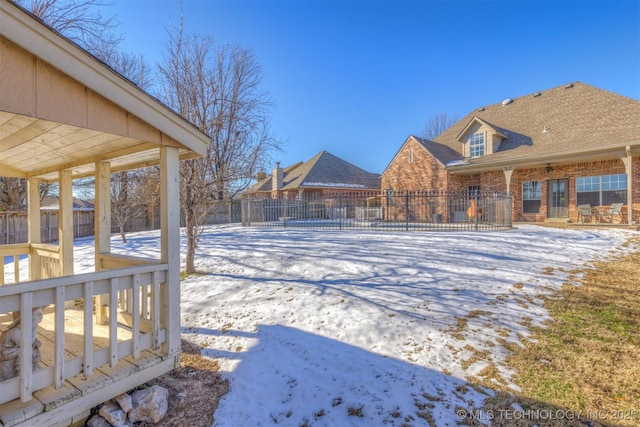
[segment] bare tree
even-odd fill
[[[134,172],[128,171],[123,171],[111,175],[111,208],[112,220],[119,228],[121,239],[126,244],[125,224],[132,218],[140,215],[144,208],[139,201],[138,196],[138,177]]]
[[[262,76],[262,69],[251,52],[234,45],[225,45],[217,48],[214,81],[215,95],[213,107],[213,126],[211,126],[211,144],[208,152],[211,176],[215,182],[216,192],[215,199],[221,201],[234,196],[247,188],[258,169],[262,166],[261,161],[267,160],[269,151],[280,149],[278,142],[271,136],[269,119],[272,102],[260,88]]]
[[[458,121],[457,117],[451,117],[446,114],[448,113],[441,113],[435,115],[429,119],[425,125],[423,132],[423,137],[428,140],[432,140],[450,127]]]
[[[115,29],[119,24],[114,17],[106,17],[101,13],[101,9],[110,4],[102,0],[13,0],[18,4],[28,10],[50,27],[76,43],[103,61],[112,56],[123,37],[115,33]]]
[[[259,88],[263,72],[251,53],[238,47],[226,45],[215,49],[210,36],[185,36],[182,28],[170,30],[164,61],[159,66],[161,97],[168,105],[211,137],[211,143],[204,158],[189,160],[181,163],[181,201],[185,221],[187,241],[186,268],[187,273],[195,272],[195,253],[206,215],[216,204],[228,198],[248,185],[257,168],[267,159],[270,150],[279,148],[277,142],[270,135],[269,124],[270,100]]]
[[[155,229],[155,208],[160,204],[160,180],[159,167],[155,166],[150,167],[139,170],[138,177],[138,184],[136,188],[136,197],[140,206],[146,211],[149,229]]]
[[[27,192],[27,179],[4,177],[0,177],[0,211],[20,211],[25,210],[26,206]],[[40,184],[40,198],[41,200],[48,194],[49,186],[44,184]]]

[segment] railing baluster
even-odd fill
[[[93,293],[93,281],[84,282],[84,352],[83,356],[84,370],[85,379],[89,377],[93,374]]]
[[[157,351],[160,349],[159,331],[160,329],[160,307],[159,298],[160,294],[159,283],[159,271],[152,271],[152,288],[151,297],[152,309],[151,313],[153,325],[153,349]]]
[[[20,274],[19,259],[19,255],[14,255],[14,279],[15,283],[19,283],[20,281]]]
[[[117,308],[118,286],[118,277],[110,278],[109,312],[109,350],[110,366],[114,368],[116,367],[118,360],[117,335],[117,314],[118,306]]]
[[[54,384],[56,388],[62,388],[65,377],[64,379],[64,357],[65,347],[64,320],[65,298],[65,286],[58,286],[55,291],[55,310],[54,343],[55,348],[54,353]]]
[[[141,317],[145,319],[149,319],[148,304],[148,292],[149,286],[145,285],[140,288],[141,294]]]
[[[136,359],[140,357],[140,345],[139,341],[140,335],[140,275],[135,273],[132,277],[132,287],[131,291],[132,299],[131,303],[132,313],[132,348],[133,358]]]
[[[26,402],[32,399],[32,377],[33,373],[32,358],[32,344],[34,340],[32,322],[32,314],[33,292],[27,292],[22,294],[20,308],[21,312],[20,323],[20,337],[21,341],[20,364],[20,394],[22,402]]]

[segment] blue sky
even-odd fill
[[[442,113],[461,118],[476,108],[576,81],[580,81],[635,99],[640,99],[640,1],[347,1],[239,1],[183,0],[185,32],[189,34],[211,34],[217,43],[233,42],[253,51],[264,72],[263,86],[274,102],[272,129],[277,138],[284,141],[284,152],[274,154],[274,160],[286,165],[307,160],[324,149],[370,172],[381,173],[410,134],[420,135],[429,117]],[[161,60],[169,24],[177,25],[180,18],[180,0],[115,0],[106,13],[115,12],[125,38],[122,49],[141,54],[152,64]]]

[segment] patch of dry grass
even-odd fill
[[[515,402],[525,410],[540,411],[571,411],[574,415],[583,410],[580,420],[561,419],[544,425],[583,426],[587,415],[591,414],[592,425],[640,425],[640,252],[636,252],[622,258],[607,262],[599,262],[580,279],[580,286],[565,284],[559,294],[546,299],[545,305],[554,321],[548,323],[546,329],[532,328],[532,339],[525,343],[525,347],[509,346],[511,353],[506,362],[519,372],[513,380],[523,389],[519,396],[501,392],[485,402],[485,410],[501,411],[512,410]],[[494,420],[493,426],[510,425],[506,420]],[[521,420],[523,426],[534,425],[534,421]],[[616,415],[626,415],[626,419],[611,419]]]

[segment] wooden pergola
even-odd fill
[[[18,333],[20,346],[19,371],[16,376],[0,382],[0,426],[33,426],[70,424],[87,413],[90,408],[174,368],[180,353],[180,303],[179,160],[204,154],[209,138],[191,124],[81,49],[14,4],[0,0],[0,176],[22,178],[28,181],[29,242],[0,246],[2,261],[0,272],[0,333],[15,323],[16,313],[32,313],[37,308],[43,308],[44,321],[20,314]],[[118,256],[110,253],[111,216],[110,173],[159,163],[161,182],[161,259],[148,259]],[[95,272],[74,276],[73,211],[72,180],[95,175]],[[60,206],[59,243],[55,245],[40,243],[40,218],[39,185],[44,183],[58,182]],[[5,276],[4,259],[12,256],[15,271],[19,271],[19,263],[28,258],[29,281],[20,281],[19,274]],[[37,337],[40,342],[41,361],[34,368],[30,345]]]

